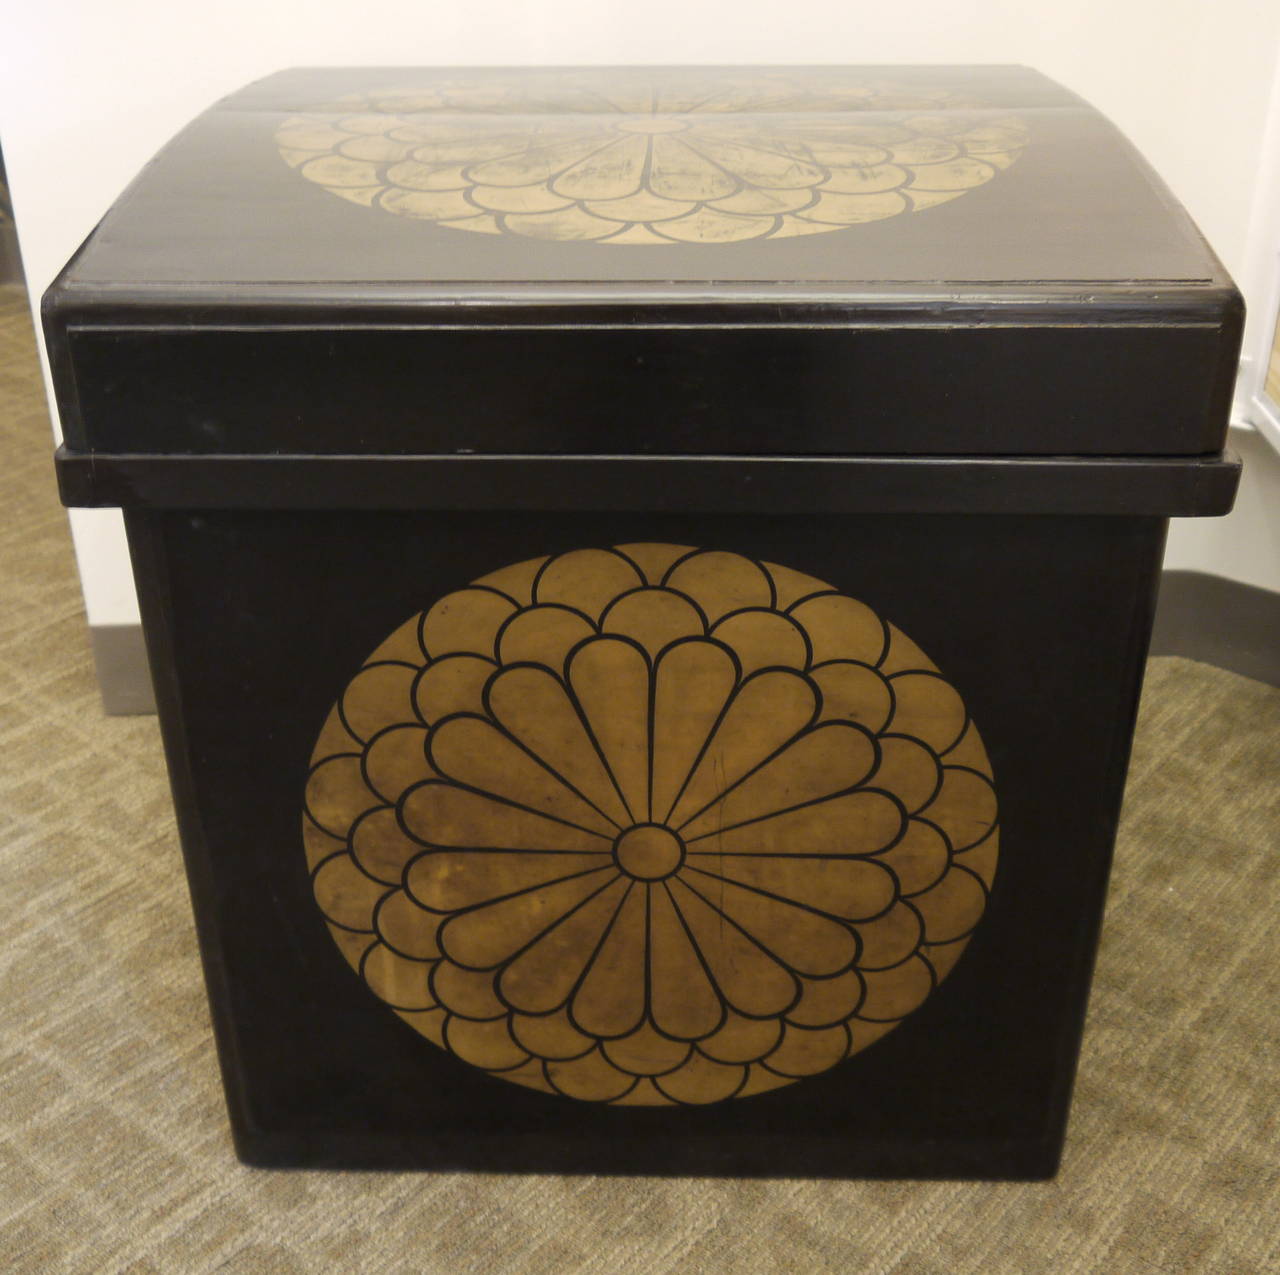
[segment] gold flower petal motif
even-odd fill
[[[420,86],[349,95],[284,120],[274,136],[282,158],[305,178],[344,200],[392,214],[473,232],[636,246],[727,243],[829,232],[932,207],[989,182],[1018,159],[1030,136],[1022,120],[940,88],[854,80],[837,72],[805,76],[640,69],[611,71],[477,72]]]
[[[827,1070],[877,1040],[923,1003],[954,965],[984,913],[998,858],[997,798],[987,753],[960,696],[917,645],[865,605],[811,576],[732,553],[656,543],[576,550],[505,567],[439,600],[393,632],[350,679],[317,737],[304,806],[303,837],[317,903],[341,952],[376,997],[432,1043],[508,1082],[586,1101],[642,1105],[699,1104],[765,1092]]]

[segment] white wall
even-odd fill
[[[1174,520],[1171,524],[1165,559],[1166,569],[1200,571],[1229,578],[1280,593],[1280,455],[1258,431],[1232,428],[1228,444],[1245,463],[1234,511],[1227,518]]]
[[[198,6],[156,0],[65,0],[7,8],[0,62],[0,127],[29,283],[37,297],[129,179],[177,128],[215,99],[254,78],[286,65],[365,64],[377,65],[590,63],[1017,62],[1034,65],[1084,95],[1126,131],[1188,207],[1231,271],[1246,265],[1250,215],[1280,37],[1280,4],[1267,0],[917,0],[905,6],[865,0],[809,0],[803,5],[764,0],[650,0],[641,5],[610,5],[597,0],[506,0],[442,4],[437,0],[232,0]],[[1280,561],[1274,561],[1280,475],[1260,464],[1245,518],[1175,534],[1169,565],[1190,565],[1280,589]],[[75,511],[73,525],[91,624],[129,623],[137,620],[117,516],[114,512]]]

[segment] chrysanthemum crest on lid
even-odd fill
[[[282,157],[304,177],[352,203],[457,229],[562,241],[583,240],[614,244],[722,243],[829,232],[932,207],[988,182],[1017,159],[1030,137],[1022,119],[927,83],[899,84],[832,71],[797,79],[781,71],[734,77],[691,69],[480,73],[344,97],[283,121],[275,135]]]

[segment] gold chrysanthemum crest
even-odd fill
[[[316,898],[338,948],[372,991],[424,1037],[471,1065],[521,1085],[584,1100],[640,1105],[697,1104],[760,1093],[824,1071],[878,1039],[918,1008],[953,967],[983,913],[997,863],[996,800],[987,753],[960,697],[913,642],[863,604],[800,572],[733,554],[656,543],[573,551],[504,568],[444,597],[396,630],[358,670],[324,724],[313,754],[302,830]]]
[[[457,229],[551,240],[635,245],[720,243],[821,233],[933,207],[986,183],[1016,160],[1029,140],[1023,121],[940,88],[852,80],[837,73],[793,78],[781,73],[744,77],[697,72],[638,70],[479,74],[437,80],[428,86],[353,94],[284,120],[275,133],[281,155],[304,178],[353,203]]]

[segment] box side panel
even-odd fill
[[[226,949],[229,939],[217,923],[219,890],[218,856],[209,843],[197,792],[203,781],[200,743],[188,723],[189,681],[183,675],[184,663],[175,644],[180,628],[172,569],[171,544],[165,532],[166,516],[157,512],[131,510],[124,513],[131,561],[146,643],[147,657],[162,736],[224,1088],[234,1134],[239,1137],[250,1121],[246,1070],[239,1042],[239,1028],[232,1018],[233,989],[229,986]]]
[[[1054,1171],[1104,896],[1164,525],[1156,519],[619,515],[173,513],[160,515],[168,594],[148,623],[164,628],[153,652],[221,1045],[241,1152],[255,1163],[610,1172],[1035,1177]],[[801,623],[798,599],[827,586],[867,605],[895,630],[876,629],[887,645],[864,653],[908,703],[918,647],[893,647],[893,631],[908,634],[961,696],[985,746],[999,804],[1000,855],[983,914],[953,972],[889,1033],[832,1067],[766,1093],[710,1103],[628,1107],[540,1092],[502,1077],[502,1060],[473,1053],[452,1037],[452,1052],[397,1014],[349,967],[351,940],[325,924],[334,898],[309,878],[302,824],[310,759],[350,748],[352,765],[376,785],[379,763],[350,731],[367,733],[358,704],[344,693],[363,663],[392,634],[378,661],[391,678],[417,679],[423,630],[415,619],[445,596],[491,571],[538,557],[611,544],[650,545],[637,552],[671,592],[681,552],[652,545],[702,546],[770,566],[776,588],[757,609]],[[510,571],[480,592],[503,608],[503,591],[552,587],[553,569]],[[824,662],[812,637],[783,680]],[[439,728],[419,706],[401,726],[424,734]],[[355,851],[331,828],[339,858]],[[970,771],[988,764],[973,750],[965,753]],[[952,828],[952,860],[963,833]]]

